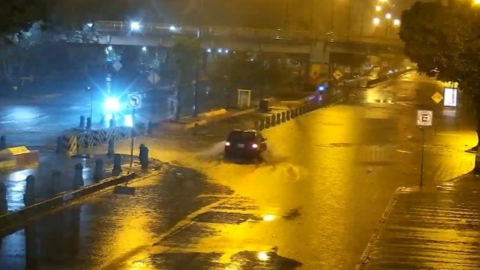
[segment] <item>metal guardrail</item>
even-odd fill
[[[173,26],[169,24],[164,24],[142,23],[139,30],[141,33],[148,34],[172,35],[181,33],[186,34],[196,35],[200,29],[203,35],[207,37],[216,37],[227,36],[237,38],[253,39],[268,40],[266,39],[302,42],[317,40],[322,40],[337,43],[360,43],[386,45],[403,45],[399,39],[388,39],[376,37],[364,37],[366,36],[335,39],[332,39],[326,35],[321,35],[309,31],[295,30],[244,28],[238,28],[215,26],[196,27],[194,26]],[[112,21],[98,21],[94,23],[96,32],[124,32],[128,33],[132,31],[130,22]]]

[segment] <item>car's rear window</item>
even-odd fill
[[[228,138],[229,141],[251,141],[255,140],[255,133],[253,132],[243,132],[237,131],[235,132],[231,132]]]

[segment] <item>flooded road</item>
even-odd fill
[[[420,132],[416,126],[416,107],[426,106],[430,95],[442,88],[437,82],[414,74],[408,74],[401,78],[367,90],[359,90],[347,103],[318,110],[263,132],[269,147],[263,164],[235,164],[222,161],[221,154],[226,133],[233,128],[245,126],[245,121],[252,121],[247,117],[227,121],[197,135],[147,138],[137,143],[146,143],[152,156],[170,162],[174,168],[166,174],[135,183],[136,196],[114,195],[109,191],[70,208],[38,219],[23,230],[4,236],[2,241],[0,269],[235,269],[354,269],[397,186],[418,186],[421,149]],[[438,118],[436,135],[428,131],[426,137],[425,172],[424,184],[430,187],[436,185],[472,169],[473,156],[462,151],[476,143],[476,137],[460,114],[453,120],[447,115]],[[441,109],[434,114],[443,115]]]

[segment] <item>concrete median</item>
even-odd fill
[[[60,209],[69,205],[73,202],[108,188],[123,184],[135,182],[154,175],[163,173],[163,163],[156,161],[152,165],[153,170],[148,172],[141,173],[135,172],[128,172],[120,175],[107,178],[97,183],[93,184],[77,189],[62,192],[49,199],[44,200],[25,207],[17,211],[10,212],[1,216],[0,217],[0,231],[5,232],[14,231],[19,228],[32,219],[57,209]]]

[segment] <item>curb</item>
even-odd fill
[[[232,114],[226,113],[218,114],[209,116],[205,119],[199,120],[184,124],[180,122],[180,123],[169,122],[165,121],[166,122],[160,122],[159,125],[163,128],[173,131],[186,131],[194,128],[199,126],[203,126],[213,122],[221,121],[225,119],[231,118],[250,113],[255,112],[256,108],[253,108],[231,113]],[[212,118],[215,117],[220,117],[220,118],[213,120],[215,119],[210,119],[210,120],[207,118]]]
[[[395,190],[392,198],[384,211],[377,227],[371,237],[362,255],[358,264],[356,265],[355,270],[360,270],[368,263],[370,256],[381,233],[398,199],[399,194],[406,188],[400,187]]]
[[[413,70],[404,70],[399,72],[398,72],[391,75],[391,77],[386,77],[375,79],[376,80],[367,81],[367,86],[364,88],[370,88],[382,83],[390,81],[391,78],[398,78],[396,77],[410,72]]]
[[[134,172],[133,173],[129,172],[119,176],[109,177],[98,183],[86,186],[77,190],[61,192],[54,197],[23,208],[17,211],[11,212],[0,216],[0,232],[11,231],[23,226],[27,222],[51,211],[61,209],[89,196],[106,189],[120,184],[136,182],[152,176],[156,173],[161,173],[162,171],[157,169],[160,164],[160,170],[163,163],[159,162],[156,166],[152,164],[153,170],[144,175],[140,175]]]

